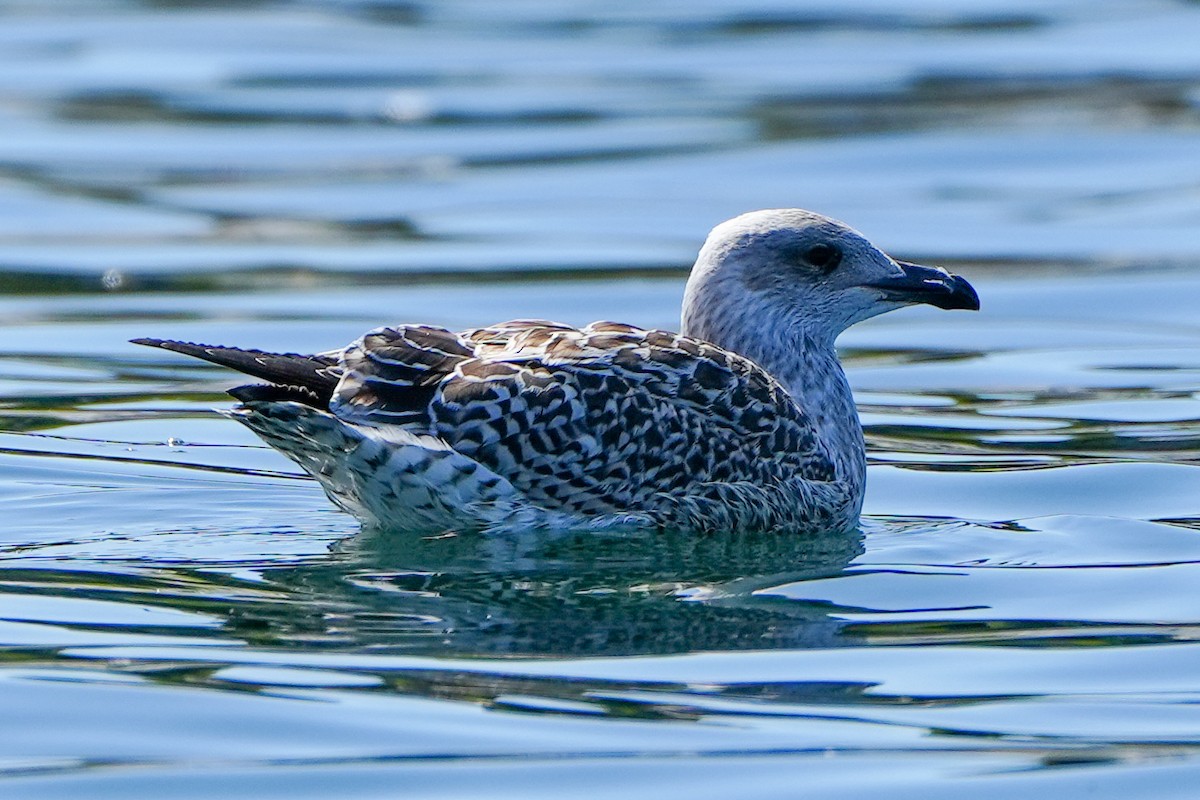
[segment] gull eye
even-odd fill
[[[809,248],[804,254],[804,259],[810,264],[827,274],[835,269],[839,264],[842,258],[842,251],[835,246],[822,243]]]

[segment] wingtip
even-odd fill
[[[134,344],[182,352],[188,348],[201,347],[203,346],[181,341],[146,337],[141,337],[128,340]]]
[[[206,358],[206,351],[216,349],[225,349],[207,345],[184,341],[146,337],[139,337],[128,341],[134,344],[162,349],[199,358]]]

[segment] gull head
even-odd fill
[[[895,260],[870,243],[864,236],[843,223],[815,213],[798,209],[773,209],[747,213],[716,226],[700,251],[684,294],[683,332],[756,358],[754,342],[802,335],[807,341],[831,347],[837,335],[854,323],[907,305],[928,304],[945,309],[979,309],[979,297],[967,281],[944,270]]]

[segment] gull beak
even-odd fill
[[[925,303],[944,309],[980,310],[980,301],[975,289],[963,278],[952,274],[943,269],[896,261],[903,274],[882,279],[866,286],[881,290],[886,300],[910,304]]]

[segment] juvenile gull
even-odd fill
[[[944,309],[978,309],[978,296],[965,280],[940,269],[895,261],[844,224],[809,211],[781,209],[747,213],[715,227],[700,251],[684,292],[681,334],[598,321],[582,328],[540,320],[517,320],[457,333],[429,325],[407,324],[375,329],[344,349],[315,355],[284,354],[154,339],[133,340],[227,366],[266,382],[229,390],[242,403],[227,413],[316,477],[334,503],[372,525],[420,531],[521,526],[595,528],[627,525],[689,529],[782,529],[795,532],[843,530],[856,525],[863,499],[866,463],[861,425],[833,341],[855,322],[907,305],[925,302]]]

